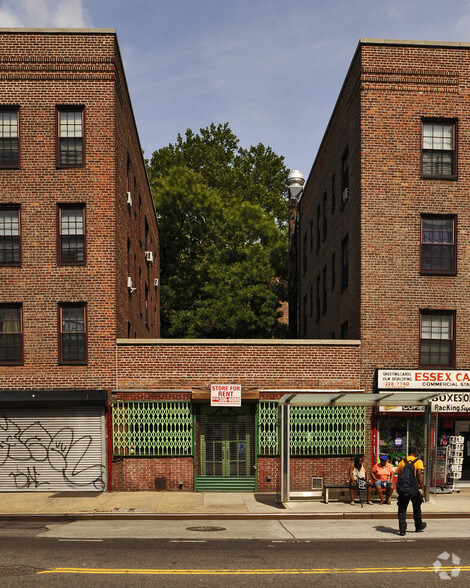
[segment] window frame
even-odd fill
[[[19,323],[20,329],[19,333],[9,333],[0,331],[0,340],[5,335],[11,334],[15,335],[19,335],[21,340],[19,357],[10,360],[2,359],[2,354],[0,354],[0,365],[24,365],[24,344],[23,321],[23,305],[20,303],[0,303],[0,309],[14,309],[19,311]]]
[[[452,310],[439,310],[423,309],[420,310],[419,333],[419,363],[420,367],[440,369],[441,368],[455,368],[456,342],[456,312]],[[449,321],[451,336],[449,339],[425,338],[423,336],[423,318],[428,316],[441,317],[450,317],[450,323]],[[433,363],[423,361],[423,343],[428,341],[449,341],[449,356],[450,360],[449,363]],[[428,352],[430,355],[431,351]]]
[[[19,253],[18,260],[8,261],[0,261],[0,267],[16,267],[21,266],[22,262],[22,258],[21,219],[21,205],[11,204],[0,204],[0,211],[18,211],[18,235],[6,236],[8,235],[0,235],[0,239],[4,238],[5,240],[9,237],[13,239],[13,238],[17,238],[18,242],[18,249]]]
[[[65,303],[63,302],[58,304],[58,346],[59,354],[58,361],[59,365],[87,365],[88,361],[88,341],[87,312],[87,304],[84,302],[69,302]],[[69,332],[83,335],[83,358],[76,359],[64,358],[64,340],[63,319],[63,309],[81,309],[83,314],[83,319],[84,331],[69,331]]]
[[[454,180],[458,179],[458,118],[421,118],[421,178],[428,179]],[[425,153],[430,152],[447,151],[442,149],[424,149],[424,131],[426,125],[447,126],[452,126],[452,150],[447,150],[452,152],[452,174],[432,173],[425,173],[424,169],[425,159]],[[431,163],[431,170],[432,168],[432,161]]]
[[[16,169],[20,168],[21,154],[20,129],[20,109],[19,105],[0,105],[0,113],[5,112],[16,112],[16,124],[17,132],[16,136],[17,144],[17,156],[16,161],[10,163],[6,163],[0,159],[0,169]]]
[[[57,265],[78,266],[86,265],[87,261],[86,221],[86,205],[83,203],[59,203],[57,206]],[[82,215],[83,233],[75,235],[75,237],[82,237],[83,241],[83,260],[81,261],[64,260],[63,256],[62,243],[63,238],[62,231],[62,212],[66,210],[82,210]]]
[[[86,151],[85,114],[85,105],[58,105],[56,108],[56,167],[59,169],[66,169],[81,168],[85,167],[86,159]],[[61,137],[60,132],[60,118],[61,114],[67,112],[81,112],[81,133],[82,155],[81,162],[77,163],[63,163],[61,157],[61,138],[70,138],[68,137]]]
[[[457,271],[457,215],[426,214],[421,214],[420,221],[420,273],[423,275],[456,275]],[[423,249],[426,246],[431,246],[435,248],[440,247],[451,246],[453,251],[451,269],[438,269],[434,268],[428,269],[423,267],[423,258],[424,260]],[[424,220],[448,221],[452,221],[452,242],[439,244],[433,242],[429,243],[425,243],[423,236],[424,232]]]

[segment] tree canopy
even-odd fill
[[[239,146],[239,141],[227,124],[217,126],[213,124],[196,134],[188,128],[184,137],[178,135],[176,142],[154,152],[147,166],[159,223],[160,239],[162,337],[268,338],[285,335],[285,326],[279,322],[279,302],[287,299],[287,230],[288,212],[286,192],[287,173],[283,158],[261,144],[244,149]]]

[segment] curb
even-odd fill
[[[287,513],[283,514],[275,513],[136,513],[130,512],[128,513],[62,513],[38,514],[34,513],[12,514],[0,514],[0,521],[40,521],[69,522],[81,520],[202,520],[325,520],[356,520],[365,519],[380,520],[397,518],[397,513]],[[437,519],[470,518],[470,513],[432,512],[434,513],[423,513],[423,519]],[[408,513],[407,518],[413,519],[412,513]]]

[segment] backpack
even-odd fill
[[[405,458],[405,464],[398,477],[397,484],[397,493],[410,496],[414,496],[419,493],[419,487],[417,479],[415,475],[415,470],[414,465],[418,460],[419,458],[414,459],[413,461],[409,461]]]

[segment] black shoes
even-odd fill
[[[416,527],[416,532],[420,532],[424,531],[424,530],[427,526],[428,525],[424,522],[422,522],[420,526],[417,529]]]
[[[399,530],[399,535],[401,536],[405,536],[406,534],[406,530],[402,529]]]

